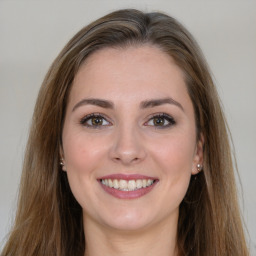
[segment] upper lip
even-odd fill
[[[157,178],[155,177],[143,175],[137,174],[110,174],[112,175],[108,175],[100,177],[99,180],[109,179],[114,180],[112,179],[122,180],[120,179],[125,180],[129,180],[146,179],[157,180]]]

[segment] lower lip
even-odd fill
[[[106,186],[99,181],[99,182],[104,190],[105,191],[109,194],[117,198],[122,199],[134,199],[139,198],[149,193],[155,186],[158,182],[159,181],[156,181],[151,185],[145,188],[141,188],[133,191],[123,191]]]

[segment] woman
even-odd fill
[[[84,28],[73,37],[53,63],[42,85],[36,105],[25,158],[16,220],[8,241],[2,253],[3,256],[12,255],[84,255],[88,256],[105,255],[208,255],[222,255],[248,255],[237,199],[231,153],[226,124],[220,105],[218,95],[203,57],[196,43],[187,30],[174,19],[161,13],[145,13],[135,10],[120,10],[103,17]]]

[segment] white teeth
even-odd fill
[[[128,183],[128,190],[131,191],[135,190],[136,186],[136,184],[135,180],[129,180]]]
[[[150,179],[145,180],[147,179],[129,180],[129,181],[121,179],[120,180],[114,179],[115,180],[107,179],[103,179],[105,180],[101,180],[101,183],[106,186],[120,190],[125,191],[132,191],[150,186],[154,183],[154,180]]]
[[[119,188],[119,184],[118,180],[114,179],[113,182],[113,186],[116,190],[117,189]]]
[[[147,181],[147,186],[148,186],[152,185],[153,181],[149,179]]]
[[[136,185],[138,189],[142,188],[142,180],[137,180],[136,183]]]
[[[119,183],[119,188],[122,190],[127,190],[128,186],[128,184],[126,180],[120,180]]]
[[[113,183],[111,179],[108,179],[108,186],[112,188],[113,187]]]

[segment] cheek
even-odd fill
[[[189,185],[192,170],[194,153],[194,141],[187,136],[176,136],[167,138],[167,139],[162,141],[160,149],[155,151],[151,154],[154,155],[154,160],[156,164],[156,167],[160,168],[161,177],[165,185],[164,187],[165,193],[170,201],[172,201],[175,207],[178,207],[185,195]]]
[[[97,141],[90,136],[85,136],[82,132],[74,133],[68,133],[67,131],[67,136],[63,135],[63,148],[65,156],[65,163],[68,171],[77,172],[88,173],[92,171],[99,161],[100,157],[104,154],[104,150],[105,150],[103,146],[99,147]]]
[[[169,136],[165,138],[160,142],[158,147],[152,147],[153,154],[155,155],[155,159],[163,166],[163,171],[167,173],[180,174],[184,172],[191,174],[193,163],[195,147],[195,140],[189,137],[182,134],[177,134],[174,136]]]
[[[93,136],[85,136],[84,133],[79,131],[77,133],[74,128],[71,133],[67,127],[63,134],[63,149],[64,153],[65,165],[66,170],[70,186],[73,193],[77,200],[81,201],[78,199],[86,194],[92,189],[91,186],[95,180],[96,173],[95,170],[97,170],[99,165],[100,160],[104,154],[104,148],[97,146],[100,143],[96,143],[91,137]]]
[[[104,148],[96,146],[100,144],[95,142],[90,136],[84,136],[83,132],[74,133],[67,133],[63,132],[63,147],[65,162],[66,170],[70,187],[73,194],[76,199],[83,209],[89,209],[92,203],[91,200],[93,198],[97,201],[95,197],[96,192],[95,182],[97,171],[99,168],[100,163],[99,159],[101,159],[104,154]]]

